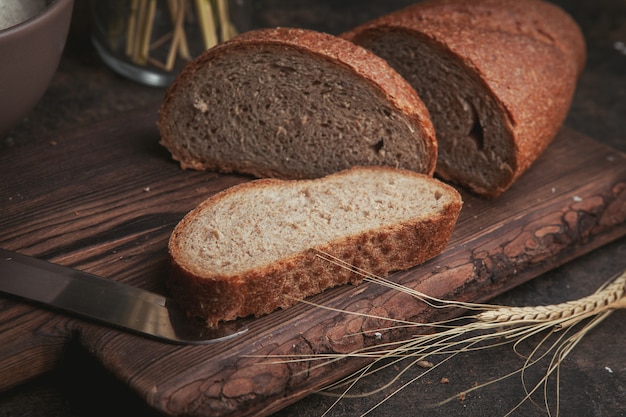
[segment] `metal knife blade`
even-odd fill
[[[224,324],[214,328],[209,328],[197,324],[188,319],[177,307],[173,300],[155,293],[96,276],[91,274],[0,248],[0,291],[43,304],[95,321],[168,342],[183,344],[208,344],[226,340],[246,332],[247,328],[238,323]]]

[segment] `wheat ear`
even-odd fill
[[[593,294],[583,298],[554,305],[522,307],[503,307],[481,313],[476,316],[478,321],[503,323],[510,322],[558,322],[561,326],[566,327],[570,321],[590,314],[594,315],[605,310],[624,308],[624,297],[626,282],[626,273],[623,273],[607,285],[603,286]]]

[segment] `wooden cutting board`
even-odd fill
[[[163,294],[166,270],[166,243],[174,225],[194,206],[217,191],[251,179],[244,176],[182,171],[159,144],[155,108],[149,108],[54,138],[43,139],[28,146],[0,151],[0,246]],[[69,340],[79,343],[117,377],[138,393],[149,405],[167,415],[268,415],[363,365],[358,361],[346,361],[340,365],[309,370],[305,364],[268,364],[257,355],[344,352],[408,334],[384,331],[381,338],[374,337],[377,321],[303,304],[257,319],[246,319],[250,331],[230,341],[204,346],[183,346],[164,343],[90,323],[4,296],[0,298],[0,388],[7,389],[57,366]],[[513,188],[496,200],[484,200],[464,193],[464,209],[445,253],[421,266],[392,276],[397,281],[437,297],[483,301],[626,234],[626,156],[571,130],[563,129],[553,144]],[[343,309],[407,319],[433,320],[442,317],[406,295],[371,284],[339,287],[310,299],[316,303]]]

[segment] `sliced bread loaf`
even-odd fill
[[[183,69],[164,97],[158,121],[162,143],[183,168],[252,174],[258,177],[297,178],[315,178],[357,165],[389,165],[432,175],[436,162],[437,146],[434,131],[426,108],[410,85],[383,60],[363,48],[340,38],[315,31],[287,28],[253,30],[207,51]]]
[[[363,277],[318,258],[320,252],[328,253],[352,265],[380,275],[414,266],[439,254],[447,244],[462,206],[462,199],[456,189],[428,176],[394,167],[357,167],[315,180],[286,181],[275,179],[261,179],[233,187],[211,197],[185,216],[173,231],[169,243],[172,271],[168,284],[173,295],[190,317],[198,318],[209,325],[250,315],[258,316],[294,304],[299,300],[337,285],[359,282]]]
[[[556,6],[539,0],[427,0],[361,25],[342,36],[372,51],[383,58],[411,83],[429,109],[439,144],[439,157],[436,172],[442,177],[462,185],[481,195],[494,197],[507,189],[532,163],[556,135],[567,115],[577,80],[585,63],[585,44],[580,29],[570,16]]]

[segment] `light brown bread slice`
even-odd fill
[[[447,244],[462,206],[461,196],[454,188],[428,176],[405,170],[374,166],[352,168],[320,179],[289,181],[274,179],[261,179],[230,188],[207,199],[183,218],[172,233],[169,243],[172,271],[168,283],[174,297],[190,317],[197,318],[211,326],[219,322],[251,315],[258,316],[294,304],[299,300],[332,287],[350,282],[358,283],[362,277],[318,258],[320,252],[329,253],[355,266],[380,275],[414,266],[439,254]]]
[[[383,60],[363,48],[335,36],[308,30],[285,28],[253,30],[206,52],[183,69],[164,97],[158,122],[162,143],[183,168],[252,174],[258,177],[299,178],[315,178],[357,165],[389,165],[432,175],[436,162],[437,146],[434,131],[426,108],[410,85]]]
[[[481,195],[494,197],[506,190],[532,163],[555,137],[567,114],[577,81],[585,63],[585,44],[580,29],[570,16],[554,5],[538,0],[427,0],[364,24],[342,36],[372,51],[383,58],[411,83],[429,109],[439,144],[439,157],[436,172],[442,177],[462,185]]]

